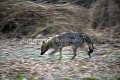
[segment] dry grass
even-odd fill
[[[120,34],[119,31],[120,27],[119,26],[119,17],[120,17],[118,13],[120,12],[119,9],[118,5],[114,5],[116,4],[111,0],[108,1],[110,2],[106,2],[106,0],[99,0],[92,4],[90,8],[80,7],[82,6],[73,5],[69,3],[63,4],[52,4],[36,3],[28,1],[24,1],[16,2],[5,5],[1,5],[0,10],[2,13],[0,14],[1,18],[0,23],[0,31],[4,33],[9,33],[9,36],[24,36],[22,35],[29,37],[37,35],[38,33],[43,34],[41,33],[51,34],[55,33],[58,34],[58,33],[71,31],[82,32],[94,37],[95,38],[104,38],[106,37],[110,39],[115,38],[119,38],[118,35]],[[48,32],[43,32],[46,31]],[[51,26],[51,30],[50,28]]]

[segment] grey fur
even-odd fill
[[[88,54],[91,59],[91,54],[89,53],[92,53],[94,48],[93,45],[93,40],[85,34],[74,32],[68,32],[70,33],[65,33],[60,35],[56,37],[53,37],[50,41],[46,42],[43,42],[41,48],[41,55],[43,55],[48,49],[52,48],[55,50],[51,52],[50,55],[56,53],[54,52],[60,51],[60,60],[62,57],[62,48],[66,46],[72,46],[74,56],[71,58],[71,60],[75,58],[77,54],[76,53],[78,47],[81,47],[84,42],[86,42],[87,43],[89,48],[88,53]]]

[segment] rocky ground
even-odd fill
[[[77,53],[78,53],[77,57],[73,60],[70,60],[70,59],[73,55],[72,56],[72,51],[70,47],[67,47],[63,49],[63,56],[62,60],[58,60],[59,56],[59,53],[56,53],[53,57],[49,57],[48,55],[49,51],[45,54],[46,55],[40,56],[40,52],[41,42],[40,44],[37,42],[30,42],[29,40],[29,45],[25,40],[25,39],[20,40],[16,39],[11,39],[5,40],[7,39],[4,39],[0,40],[0,80],[120,80],[120,48],[119,46],[115,46],[108,44],[95,44],[95,48],[96,48],[93,54],[92,53],[92,58],[88,58],[87,52],[86,52],[82,50],[78,49]]]

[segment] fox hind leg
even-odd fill
[[[60,48],[60,55],[59,60],[63,59],[62,58],[62,48]]]
[[[74,56],[70,59],[72,60],[76,57],[77,53],[76,55],[77,47],[78,46],[73,45],[72,47]]]
[[[88,51],[89,58],[91,58],[91,53]]]

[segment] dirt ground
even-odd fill
[[[92,58],[88,58],[87,52],[83,51],[82,49],[78,49],[77,53],[77,57],[73,60],[71,60],[69,59],[73,56],[72,53],[71,47],[65,47],[63,50],[63,55],[62,60],[58,60],[59,56],[59,52],[58,52],[53,56],[51,57],[48,55],[50,50],[44,55],[42,56],[40,56],[40,52],[41,42],[40,44],[35,42],[33,43],[31,42],[27,43],[23,40],[12,39],[2,40],[4,39],[0,40],[0,80],[119,80],[120,76],[120,48],[118,47],[113,47],[113,45],[107,44],[95,44],[95,49],[93,55],[92,53]]]

